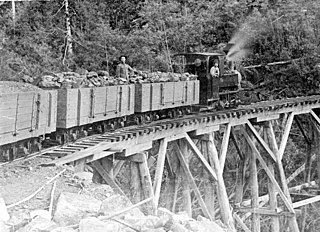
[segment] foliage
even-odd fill
[[[68,57],[66,65],[62,65],[62,61],[65,57],[66,36],[64,0],[43,2],[39,1],[16,3],[17,13],[15,23],[12,22],[10,4],[4,2],[0,7],[1,18],[0,23],[5,32],[1,35],[3,43],[2,50],[5,54],[0,68],[4,70],[2,80],[13,76],[20,77],[24,75],[40,75],[48,71],[87,69],[108,69],[112,72],[113,64],[117,63],[117,57],[123,54],[129,55],[129,63],[141,69],[166,70],[170,68],[170,59],[171,55],[178,52],[199,51],[212,51],[219,44],[224,44],[230,41],[243,45],[242,50],[252,51],[244,60],[242,55],[238,58],[244,66],[259,63],[265,63],[297,58],[316,57],[320,48],[316,42],[319,38],[319,3],[312,1],[306,1],[302,2],[297,0],[285,1],[269,0],[248,2],[243,0],[213,1],[206,0],[164,1],[147,0],[143,1],[130,0],[122,1],[96,1],[78,0],[69,2],[69,8],[72,31],[72,42],[74,49],[73,57]],[[303,75],[311,70],[303,70]]]

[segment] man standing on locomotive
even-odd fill
[[[126,62],[126,58],[125,56],[121,56],[119,57],[120,63],[117,65],[116,74],[118,78],[122,78],[128,81],[129,81],[129,70],[130,72],[134,71],[129,65],[124,62]]]
[[[219,65],[218,67],[218,62],[215,62],[213,67],[210,69],[210,73],[212,77],[218,78],[220,74]]]

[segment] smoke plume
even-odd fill
[[[250,51],[250,45],[256,36],[261,32],[264,27],[263,25],[262,27],[262,21],[258,21],[256,17],[251,17],[242,25],[241,25],[239,29],[233,36],[229,42],[230,43],[234,45],[230,48],[230,49],[227,54],[227,60],[232,61],[239,61],[245,57],[247,56]]]

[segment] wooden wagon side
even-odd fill
[[[56,120],[57,98],[57,92],[53,90],[49,90],[47,91],[42,91],[22,92],[16,93],[0,94],[0,145],[10,144],[19,141],[37,137],[54,132],[56,129]]]
[[[85,125],[110,119],[123,117],[134,113],[134,85],[121,85],[117,86],[110,86],[93,88],[71,89],[62,89],[58,91],[58,101],[57,124],[57,128],[67,129],[73,127]]]
[[[198,79],[193,81],[170,82],[156,83],[145,83],[136,85],[135,94],[135,112],[140,113],[173,108],[193,105],[199,103],[199,83]]]

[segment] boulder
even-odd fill
[[[3,198],[0,198],[0,221],[4,221],[4,222],[9,220],[10,218],[10,217],[7,211],[7,207],[6,206]]]
[[[9,226],[6,225],[5,222],[4,222],[0,220],[0,231],[3,232],[10,232]]]
[[[98,76],[97,72],[91,71],[87,73],[86,76],[88,79],[95,77],[99,77]]]
[[[30,218],[32,218],[32,219],[38,216],[43,218],[46,219],[51,220],[51,216],[49,212],[50,211],[44,210],[33,210],[35,211],[31,211],[30,214]]]
[[[191,231],[187,229],[182,225],[178,223],[174,223],[171,227],[171,231],[174,232],[189,232]]]
[[[102,202],[101,207],[99,211],[99,213],[105,215],[105,216],[109,216],[126,208],[132,205],[132,204],[129,200],[129,199],[124,196],[118,195],[120,194],[115,194],[106,199]],[[140,216],[144,216],[144,215],[138,208],[135,208],[128,211],[119,216],[125,216],[129,215],[131,216],[135,216],[139,217]]]
[[[180,79],[180,74],[173,73],[169,73],[169,75],[170,81],[175,82],[179,81]]]
[[[12,81],[0,81],[0,91],[2,94],[7,93],[20,92],[37,91],[41,91],[41,89],[31,84],[27,83],[18,82]]]
[[[17,232],[47,232],[51,231],[58,226],[58,225],[50,220],[38,216],[35,218],[28,224],[24,227],[18,230]]]
[[[96,215],[100,209],[101,201],[98,200],[90,196],[64,192],[65,193],[61,193],[57,203],[56,210],[54,216],[54,221],[63,226],[71,225],[79,223],[79,222],[83,217],[88,216]]]
[[[222,228],[218,223],[211,221],[210,220],[200,216],[198,216],[198,220],[194,220],[194,219],[189,217],[186,212],[180,212],[176,214],[175,214],[164,208],[159,208],[159,212],[161,216],[162,217],[166,215],[167,215],[172,218],[172,223],[171,230],[174,232],[183,232],[187,231],[198,232],[226,232],[227,230]]]
[[[75,77],[76,78],[80,78],[80,74],[75,72],[64,72],[62,73],[65,78]]]
[[[49,81],[43,80],[44,81],[40,81],[38,85],[40,86],[38,87],[45,88],[59,88],[61,87],[61,83],[56,82],[52,81]]]
[[[228,230],[226,226],[219,220],[214,221],[210,221],[210,220],[200,215],[198,215],[197,220],[198,221],[206,227],[209,228],[213,228],[217,230],[215,231],[226,231]]]
[[[114,221],[103,222],[98,219],[94,217],[90,217],[83,219],[80,221],[79,228],[79,232],[111,232],[120,231],[120,227],[119,223],[113,222]]]
[[[216,223],[212,221],[198,221],[192,220],[194,221],[189,221],[185,228],[187,228],[193,232],[226,232],[228,231],[222,228]]]
[[[163,223],[159,217],[153,216],[151,215],[140,217],[135,216],[127,215],[124,219],[126,222],[138,229],[138,228],[143,231],[144,231],[147,229],[153,229],[163,227],[165,223]]]
[[[108,77],[109,75],[110,74],[106,71],[102,70],[98,70],[97,72],[98,76],[104,76]]]
[[[6,223],[10,225],[16,230],[25,226],[31,221],[30,214],[28,211],[28,210],[23,209],[19,209],[12,213],[10,220]]]
[[[142,231],[144,232],[166,232],[166,230],[162,228],[157,228],[155,229],[148,229]]]
[[[74,174],[74,178],[78,180],[79,180],[80,183],[84,186],[89,186],[92,182],[93,173],[89,172],[78,172]]]
[[[34,81],[34,77],[33,79],[32,77],[28,75],[24,75],[21,79],[25,82],[30,83],[32,83]]]
[[[159,208],[159,216],[163,217],[165,216],[170,217],[172,218],[172,222],[173,224],[176,223],[180,224],[185,225],[191,220],[195,220],[191,218],[190,218],[186,212],[182,211],[183,212],[173,213],[171,212],[167,209],[163,208]]]
[[[54,76],[50,75],[45,75],[43,76],[42,77],[42,81],[50,82],[54,81]]]
[[[102,201],[108,198],[114,194],[114,192],[112,188],[109,185],[105,184],[98,184],[92,183],[88,186],[85,186],[84,190],[83,188],[83,194],[93,197],[98,200]]]
[[[72,228],[68,227],[58,227],[54,229],[49,232],[77,232],[79,231]]]
[[[78,172],[74,174],[74,177],[79,180],[86,183],[87,184],[93,183],[92,182],[93,173],[89,172]]]

